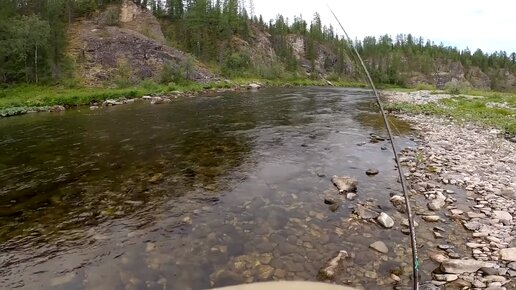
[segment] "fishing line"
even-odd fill
[[[407,216],[408,216],[412,253],[413,275],[413,290],[419,290],[419,263],[418,259],[416,238],[413,218],[406,183],[398,156],[398,152],[396,148],[390,126],[384,110],[383,105],[369,72],[363,60],[348,34],[334,12],[328,5],[330,11],[339,25],[360,63],[365,73],[368,82],[372,89],[375,96],[383,118],[384,123],[388,133],[399,175],[401,185],[405,201]]]

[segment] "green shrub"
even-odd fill
[[[119,23],[119,18],[120,12],[118,8],[119,7],[110,7],[110,8],[106,10],[103,16],[102,23],[103,24],[109,26],[117,26]]]
[[[436,89],[435,85],[430,84],[426,83],[418,83],[415,87],[416,90],[427,90],[431,91],[436,90]]]
[[[183,79],[189,81],[189,80],[193,80],[194,76],[195,66],[195,61],[193,57],[189,55],[187,55],[180,63],[180,72],[183,77]]]
[[[235,76],[240,76],[244,74],[250,67],[251,63],[251,59],[249,55],[244,53],[239,52],[235,52],[230,54],[225,57],[224,62],[221,69],[223,74],[228,77]]]
[[[148,91],[156,91],[160,89],[160,85],[153,81],[154,80],[149,79],[145,79],[139,83],[139,86]]]
[[[123,88],[131,86],[133,84],[132,75],[132,69],[128,61],[124,59],[119,59],[117,62],[117,67],[115,71],[115,82],[118,87]]]
[[[159,81],[160,84],[164,84],[177,83],[183,80],[180,70],[178,69],[180,68],[174,67],[170,62],[166,61],[163,65],[160,72],[158,77]]]
[[[453,79],[453,80],[445,84],[445,91],[450,94],[454,95],[463,94],[470,90],[471,86],[466,82],[456,81],[458,80]]]

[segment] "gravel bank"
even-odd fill
[[[433,260],[438,259],[441,266],[434,272],[432,284],[438,287],[446,285],[446,289],[454,289],[451,284],[468,289],[516,289],[516,218],[516,145],[504,139],[498,130],[488,129],[471,124],[455,124],[453,120],[432,116],[401,114],[397,116],[412,123],[419,136],[418,147],[403,150],[401,160],[404,165],[407,179],[410,183],[413,196],[418,197],[424,196],[428,203],[426,209],[416,208],[416,214],[423,216],[433,214],[445,216],[441,222],[454,222],[457,227],[465,227],[469,234],[459,238],[469,254],[460,255],[447,245],[448,241],[441,240]],[[390,102],[413,102],[418,104],[437,100],[431,94],[418,92],[386,94]],[[438,98],[447,97],[440,94]]]

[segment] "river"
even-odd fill
[[[154,105],[144,102],[95,110],[84,108],[58,113],[37,113],[0,120],[0,287],[7,289],[198,289],[264,280],[317,280],[318,270],[341,249],[351,254],[336,282],[374,289],[392,289],[391,273],[396,273],[408,284],[411,266],[409,239],[398,228],[384,229],[377,224],[357,219],[351,212],[358,202],[369,202],[399,221],[404,217],[389,203],[389,195],[400,191],[392,153],[387,142],[370,143],[370,134],[386,135],[372,96],[366,89],[314,88],[270,88],[255,92],[212,93],[192,98],[177,99],[168,104]],[[322,201],[329,195],[339,197],[330,180],[333,175],[347,175],[359,179],[358,195],[333,211]],[[411,132],[408,124],[392,119],[400,148],[414,145],[407,135]],[[380,254],[369,248],[369,244],[379,240],[384,241],[389,248],[389,254]],[[371,178],[365,174],[367,168],[377,168],[381,173]]]

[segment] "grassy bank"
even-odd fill
[[[176,91],[188,93],[193,93],[211,89],[236,88],[253,82],[257,82],[269,86],[328,86],[327,81],[323,80],[298,79],[286,80],[237,79],[236,79],[228,82],[224,81],[214,82],[202,84],[193,82],[174,85],[163,85],[150,82],[145,82],[137,86],[122,88],[67,88],[56,86],[16,86],[0,89],[0,115],[1,117],[23,114],[30,111],[47,111],[51,106],[60,105],[68,107],[72,107],[91,104],[97,102],[101,102],[109,99],[132,98],[140,97],[146,95],[161,94],[165,94]],[[365,84],[359,83],[337,81],[331,83],[336,86],[351,87],[365,87]]]
[[[429,114],[453,117],[456,121],[461,122],[467,121],[500,129],[511,135],[516,135],[516,94],[507,93],[487,92],[475,91],[467,95],[458,95],[451,98],[443,99],[437,102],[418,105],[405,102],[386,104],[387,110],[421,114]]]

